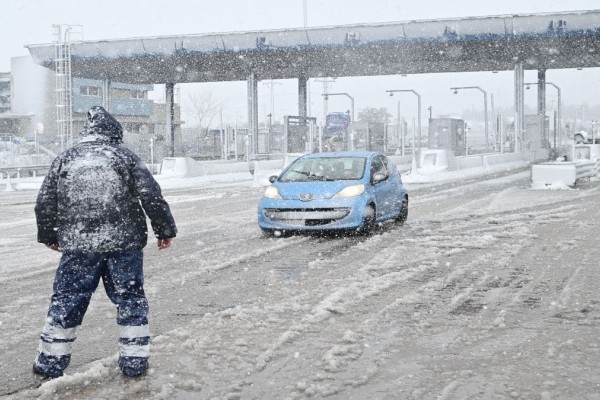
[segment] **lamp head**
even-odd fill
[[[456,89],[455,88],[453,93],[456,94],[458,93],[458,90]]]
[[[389,95],[391,97],[395,94],[392,92],[390,92]]]

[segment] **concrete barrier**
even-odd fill
[[[277,175],[288,165],[303,154],[282,154],[280,159],[270,160],[256,160],[249,163],[232,160],[218,160],[196,161],[189,157],[167,157],[162,160],[159,176],[166,177],[191,177],[237,173],[253,172],[255,185],[269,185],[268,178],[272,175]],[[463,157],[456,157],[446,150],[430,149],[423,149],[420,154],[421,167],[419,172],[428,172],[433,173],[448,170],[462,170],[466,169],[488,167],[501,164],[521,161],[526,163],[531,156],[527,153],[512,153],[476,155]],[[388,158],[396,165],[401,172],[416,170],[416,165],[412,165],[413,161],[413,155],[392,155]]]
[[[231,173],[249,172],[248,163],[234,160],[223,160],[201,161],[196,161],[189,157],[165,157],[162,161],[159,176],[186,177],[191,177],[226,174]]]
[[[532,187],[537,187],[561,184],[567,186],[574,187],[579,180],[584,178],[588,178],[596,175],[597,167],[596,161],[571,161],[569,162],[552,162],[533,165],[531,173]]]
[[[160,173],[159,175],[163,176],[182,177],[186,177],[191,176],[194,169],[194,165],[195,161],[189,157],[165,157],[162,161]]]
[[[419,152],[420,156],[420,166],[418,169],[419,173],[424,174],[430,174],[438,172],[447,171],[451,169],[450,166],[455,164],[455,158],[451,151],[444,149],[424,149]]]
[[[484,168],[488,168],[491,166],[502,164],[518,162],[522,162],[525,164],[529,164],[529,156],[525,153],[502,153],[498,154],[491,154],[482,156],[482,165]]]
[[[239,162],[235,162],[217,163],[205,163],[201,164],[197,163],[195,164],[193,172],[194,176],[217,175],[230,173],[249,172],[248,165],[246,162]]]
[[[493,166],[512,163],[521,163],[525,166],[537,158],[542,156],[548,153],[542,153],[533,155],[529,152],[523,152],[521,153],[496,153],[456,157],[457,170],[461,170],[473,168],[483,168],[488,169]],[[543,159],[547,160],[547,156]]]
[[[461,170],[473,168],[483,168],[483,160],[482,156],[476,155],[477,156],[472,156],[456,157],[457,169]]]

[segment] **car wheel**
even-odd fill
[[[408,214],[408,196],[405,195],[402,201],[400,213],[396,219],[397,224],[403,226],[406,220],[407,220]]]
[[[364,213],[362,226],[359,228],[359,232],[363,234],[369,234],[374,228],[376,224],[375,219],[376,221],[376,214],[375,209],[373,205],[370,204],[366,206]]]

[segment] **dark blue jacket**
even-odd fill
[[[122,145],[122,129],[120,123],[101,107],[93,107],[88,114],[82,141],[64,152],[54,160],[39,192],[35,208],[38,230],[38,242],[46,244],[59,244],[63,251],[90,252],[109,252],[143,248],[147,242],[146,214],[150,219],[154,235],[159,239],[176,237],[177,229],[168,205],[162,196],[160,187],[139,157]]]

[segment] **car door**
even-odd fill
[[[398,214],[402,206],[402,200],[405,192],[404,191],[401,177],[399,172],[395,164],[387,157],[383,155],[383,160],[389,174],[390,189],[393,193],[393,201],[392,206],[390,211],[396,216]]]
[[[395,188],[397,187],[390,178],[390,174],[381,155],[376,155],[372,157],[370,172],[370,177],[376,204],[376,211],[377,219],[388,217],[394,211],[394,202],[397,195]],[[385,175],[384,179],[378,182],[374,182],[374,176],[379,173]]]

